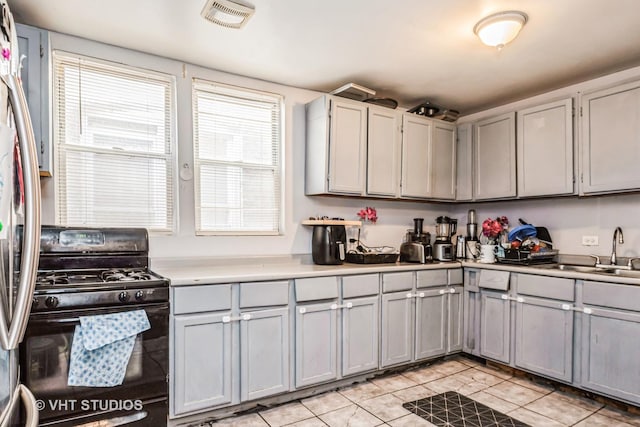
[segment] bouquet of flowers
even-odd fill
[[[357,215],[360,219],[364,221],[368,221],[375,224],[376,223],[378,219],[376,209],[372,207],[366,207],[358,212]]]
[[[507,216],[502,216],[495,219],[487,218],[482,224],[482,234],[480,239],[482,244],[498,244],[500,241],[502,236],[507,233],[509,222]]]

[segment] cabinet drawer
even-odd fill
[[[478,285],[479,288],[485,288],[492,289],[501,290],[505,291],[509,289],[509,283],[510,273],[506,271],[490,270],[481,270]]]
[[[574,280],[570,279],[524,274],[516,274],[516,281],[517,293],[526,295],[537,296],[567,301],[574,301]]]
[[[240,284],[240,307],[243,308],[267,306],[287,305],[289,301],[289,287],[287,281],[274,281],[270,282],[252,282]]]
[[[598,282],[585,281],[583,285],[583,303],[586,305],[592,305],[636,311],[640,311],[640,286],[618,284]]]
[[[356,297],[372,295],[377,295],[379,292],[379,274],[371,274],[369,275],[348,276],[342,277],[342,297],[346,299]]]
[[[337,277],[333,276],[327,277],[301,279],[295,280],[295,289],[296,301],[307,301],[327,299],[333,299],[338,297],[338,284]]]
[[[399,273],[388,273],[382,275],[382,284],[384,293],[388,293],[398,291],[409,290],[413,289],[413,272],[403,272]]]
[[[457,269],[448,269],[448,277],[449,279],[448,284],[451,285],[459,284],[463,284],[463,270],[464,269],[461,268]]]
[[[438,269],[440,270],[435,270],[417,271],[416,276],[416,287],[419,288],[446,286],[448,282],[448,274],[446,269]]]
[[[173,314],[179,314],[205,312],[231,309],[231,284],[221,284],[219,285],[189,286],[173,288],[173,300],[172,304]]]

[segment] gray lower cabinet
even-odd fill
[[[447,289],[442,288],[440,289],[431,289],[423,291],[419,291],[416,300],[416,330],[415,335],[416,339],[415,360],[442,355],[446,353],[447,338],[446,334],[448,293]]]
[[[297,305],[296,310],[296,330],[295,353],[296,360],[295,379],[296,388],[337,379],[338,373],[337,366],[338,324],[338,308],[337,303],[324,303]]]
[[[414,328],[414,309],[411,291],[406,291],[402,292],[396,292],[382,295],[381,324],[381,361],[380,366],[383,367],[411,362],[413,354]]]
[[[343,300],[342,308],[342,375],[346,376],[378,369],[379,339],[379,295],[366,297]]]
[[[487,291],[482,289],[480,293],[480,336],[479,351],[481,356],[506,363],[510,363],[510,334],[511,314],[509,297],[507,293],[503,292]]]
[[[463,327],[464,321],[463,298],[463,286],[454,286],[448,288],[448,296],[447,300],[448,305],[447,310],[448,319],[447,324],[447,342],[446,353],[448,354],[461,351],[463,347]]]
[[[515,366],[522,368],[556,379],[568,382],[572,380],[574,323],[573,307],[572,303],[526,296],[517,298],[515,326]]]
[[[289,313],[288,308],[280,308],[245,312],[241,313],[240,330],[240,388],[242,401],[251,400],[287,391],[289,390]]]
[[[174,324],[174,357],[173,412],[178,415],[231,403],[232,399],[232,344],[231,323],[226,320],[231,316],[231,312],[175,316],[173,320]]]
[[[640,403],[640,363],[638,357],[640,353],[640,313],[597,308],[589,309],[589,314],[584,314],[582,322],[582,387],[626,400],[636,404]]]

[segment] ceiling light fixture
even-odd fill
[[[518,34],[529,18],[525,13],[517,11],[506,11],[490,15],[484,18],[477,23],[474,28],[474,32],[481,40],[484,44],[501,49],[508,43],[512,41]]]
[[[201,13],[202,16],[209,21],[224,27],[238,29],[245,25],[249,18],[256,12],[252,6],[241,4],[228,0],[208,0]]]

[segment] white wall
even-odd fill
[[[367,224],[363,225],[361,238],[370,246],[389,245],[398,247],[414,216],[425,218],[425,231],[434,232],[434,220],[437,215],[451,214],[459,219],[459,233],[465,233],[466,214],[469,207],[477,210],[479,223],[487,217],[506,215],[514,225],[520,217],[534,224],[548,227],[555,245],[563,253],[607,255],[611,252],[611,238],[615,226],[621,226],[625,236],[625,244],[619,246],[618,254],[622,256],[640,256],[640,195],[625,195],[582,198],[545,199],[522,201],[511,201],[458,205],[359,199],[321,196],[308,197],[304,195],[304,104],[316,98],[320,93],[224,73],[149,55],[58,34],[51,34],[52,47],[91,56],[101,57],[177,75],[178,92],[190,93],[189,85],[192,77],[199,77],[220,82],[279,93],[285,97],[285,193],[284,202],[285,226],[282,236],[194,236],[193,180],[178,182],[178,230],[174,236],[151,236],[151,256],[156,257],[177,257],[271,255],[310,253],[311,229],[299,224],[301,220],[318,215],[357,220],[356,212],[367,205],[378,209],[379,222],[375,225]],[[177,100],[178,120],[178,167],[192,163],[191,106],[190,96],[179,96]],[[515,103],[461,119],[462,122],[511,109],[553,96],[561,96],[601,84],[610,84],[612,77],[605,77],[597,82],[565,88],[550,94]],[[54,224],[55,192],[52,178],[43,178],[41,182],[43,193],[43,223]],[[601,246],[589,248],[581,245],[582,235],[598,235]],[[617,77],[629,78],[638,74],[638,69],[621,72]]]

